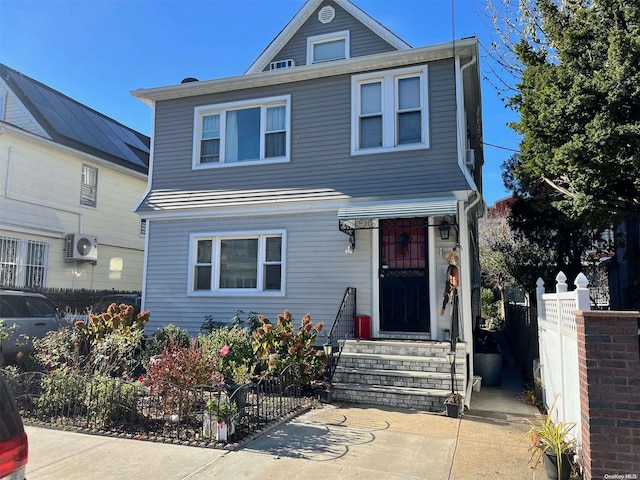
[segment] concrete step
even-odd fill
[[[434,357],[439,357],[444,358],[446,353],[450,351],[450,342],[422,341],[386,340],[347,340],[340,343],[344,354],[345,352],[354,353],[362,353],[386,355],[392,355]],[[456,348],[457,356],[462,356],[467,346],[463,343],[458,343]]]
[[[350,368],[396,370],[449,373],[451,366],[445,357],[434,357],[386,354],[364,353],[356,353],[347,351],[343,351],[339,360],[339,366]],[[465,368],[466,360],[465,355],[457,355],[455,364],[457,371],[462,371],[461,369]]]
[[[451,345],[447,342],[405,340],[346,340],[341,343],[341,355],[333,358],[338,362],[333,380],[335,386],[333,398],[337,401],[416,409],[439,412],[444,410],[443,400],[451,390],[451,366],[446,357]],[[454,390],[463,393],[466,375],[466,344],[458,343],[456,350],[455,366],[456,370]]]
[[[334,382],[342,382],[355,383],[370,386],[408,387],[426,389],[442,389],[447,390],[451,388],[451,377],[450,373],[414,371],[379,369],[373,369],[351,368],[344,366],[337,366],[334,376]],[[455,376],[455,384],[460,387],[464,384],[464,373],[457,373]]]
[[[347,403],[352,403],[376,405],[413,409],[434,412],[440,412],[444,410],[444,399],[451,390],[435,389],[427,389],[400,387],[394,387],[375,385],[368,386],[355,383],[335,383],[334,388],[333,397],[334,401],[341,401]]]

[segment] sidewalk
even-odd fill
[[[190,479],[197,480],[214,478],[273,479],[389,479],[465,480],[482,479],[530,479],[533,473],[527,466],[528,455],[524,417],[535,417],[538,413],[534,407],[521,403],[517,398],[523,387],[519,373],[511,363],[504,370],[502,387],[484,388],[473,395],[471,408],[462,419],[452,419],[440,414],[356,405],[328,405],[308,412],[266,433],[237,451],[216,450],[80,434],[27,426],[30,444],[30,456],[27,472],[28,480],[107,479],[135,478],[144,479]]]

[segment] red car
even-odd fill
[[[0,374],[0,479],[5,480],[25,480],[26,465],[28,460],[28,441],[15,399],[13,397],[2,374]]]

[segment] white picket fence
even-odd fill
[[[576,319],[572,312],[579,310],[591,310],[587,277],[581,273],[575,279],[576,290],[568,292],[566,277],[561,271],[556,277],[555,293],[545,293],[543,279],[538,279],[537,288],[538,322],[540,365],[544,404],[548,411],[555,399],[554,420],[575,423],[572,433],[580,446],[581,442],[581,420]]]

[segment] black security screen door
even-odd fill
[[[380,269],[379,273],[380,285],[380,330],[390,332],[429,332],[429,311],[427,253],[427,218],[415,218],[413,219],[394,219],[380,220],[379,226],[380,236]]]

